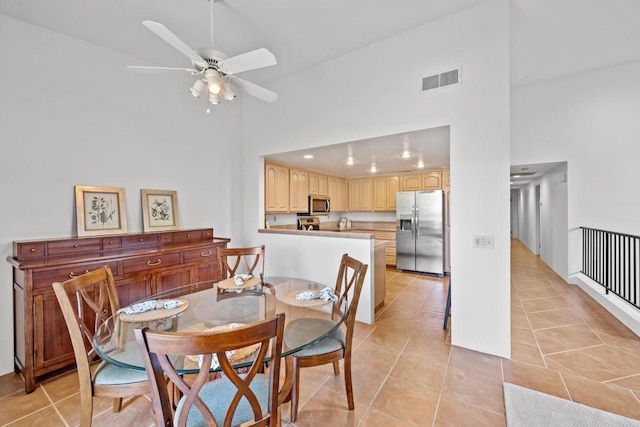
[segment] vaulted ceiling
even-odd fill
[[[276,66],[244,73],[242,77],[267,86],[269,81],[280,79],[304,69],[477,4],[484,0],[403,0],[399,2],[363,0],[329,0],[312,2],[296,0],[216,0],[214,4],[214,47],[231,56],[264,46],[274,53],[278,61]],[[510,38],[511,86],[603,67],[640,60],[640,1],[632,0],[510,0]],[[196,48],[209,46],[211,37],[210,15],[210,0],[112,0],[99,2],[83,0],[0,0],[0,14],[118,51],[132,56],[132,65],[148,65],[188,67],[189,60],[140,24],[144,20],[153,20],[164,24],[190,46]],[[381,140],[361,143],[360,148],[371,147],[362,157],[369,159],[379,153]],[[387,142],[407,143],[408,135],[383,136]],[[415,140],[416,151],[420,150],[418,141],[439,132],[409,135]],[[435,155],[432,164],[448,162],[448,152]],[[354,172],[344,170],[345,174],[362,175],[362,170],[353,168]],[[336,147],[341,158],[348,145]],[[405,161],[390,168],[406,170]],[[326,167],[335,164],[335,160],[327,160]]]

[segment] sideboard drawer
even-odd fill
[[[129,248],[137,246],[157,245],[159,241],[159,234],[150,234],[146,235],[138,234],[137,235],[127,236],[122,237],[122,248]]]
[[[194,241],[198,241],[203,239],[202,230],[190,230],[188,231],[182,231],[173,233],[173,243],[188,242]]]
[[[106,263],[102,262],[100,263],[86,264],[54,269],[39,271],[35,271],[33,274],[33,289],[43,289],[50,288],[53,282],[63,282],[72,278],[103,267],[103,266],[108,265],[111,269],[113,274],[117,276],[117,262]]]
[[[13,251],[18,253],[18,259],[33,258],[39,257],[43,257],[45,253],[45,243],[26,243],[22,244],[17,244]]]
[[[122,247],[122,239],[121,237],[117,237],[113,236],[115,237],[106,237],[102,238],[102,249],[117,249]]]
[[[48,255],[55,255],[79,253],[80,254],[93,251],[99,251],[101,248],[101,238],[89,238],[87,239],[82,239],[66,240],[51,242],[48,243]]]
[[[180,253],[176,252],[177,253],[167,253],[159,255],[153,255],[124,260],[123,263],[123,273],[126,274],[137,272],[162,268],[169,266],[178,265],[180,262]]]
[[[187,263],[195,261],[202,261],[206,260],[208,261],[217,262],[217,248],[213,246],[209,246],[198,249],[195,249],[184,251],[184,262]]]

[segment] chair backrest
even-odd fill
[[[188,415],[194,416],[194,406],[208,425],[218,425],[212,412],[199,394],[210,379],[210,368],[213,356],[216,356],[223,375],[213,382],[226,381],[224,389],[233,393],[233,397],[220,403],[221,395],[210,396],[219,402],[206,402],[214,406],[224,405],[224,421],[220,424],[230,427],[240,405],[244,405],[245,416],[251,414],[253,419],[242,419],[241,422],[250,421],[245,425],[254,426],[273,425],[277,417],[280,364],[284,326],[284,314],[279,314],[273,319],[264,321],[245,327],[241,327],[221,332],[192,332],[182,333],[151,330],[147,328],[134,330],[151,385],[154,410],[158,425],[186,425]],[[271,360],[269,371],[267,412],[263,413],[257,396],[250,387],[252,382],[263,369],[263,363],[270,347]],[[246,372],[241,374],[237,372],[229,358],[232,350],[238,350],[255,344],[259,345],[255,358]],[[183,360],[179,357],[202,355],[199,369],[195,380],[187,380],[180,374],[172,362]],[[178,418],[174,422],[165,373],[171,382],[175,384],[183,395]]]
[[[226,278],[232,277],[236,274],[250,274],[255,277],[259,277],[262,282],[264,273],[264,266],[265,246],[234,248],[220,248],[218,251],[218,260],[221,277]]]
[[[93,345],[93,337],[97,329],[108,318],[120,308],[115,284],[110,267],[106,266],[101,268],[72,278],[64,282],[54,282],[52,285],[63,314],[71,339],[77,366],[80,381],[91,381],[91,377],[89,365],[96,355]]]
[[[368,267],[369,266],[351,257],[346,253],[342,257],[339,269],[334,292],[339,298],[338,302],[334,304],[333,316],[344,316],[347,330],[346,341],[349,344],[352,340],[355,318],[361,292]]]

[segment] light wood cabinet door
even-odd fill
[[[319,194],[319,174],[311,172],[309,172],[309,194],[310,194],[314,195]]]
[[[387,200],[388,196],[387,189],[387,177],[377,177],[373,179],[373,211],[386,211],[388,202]]]
[[[289,212],[307,212],[308,208],[309,182],[309,173],[306,171],[294,169],[289,169]]]
[[[442,170],[442,181],[443,189],[451,187],[450,186],[450,169],[446,168]]]
[[[328,188],[328,176],[319,174],[318,177],[318,194],[322,196],[327,196],[329,195]]]
[[[348,211],[369,211],[373,210],[372,182],[371,178],[361,178],[357,179],[351,179],[347,180],[348,194]]]
[[[386,211],[396,211],[396,194],[399,190],[400,186],[399,176],[386,176],[386,189],[387,193],[386,200]]]
[[[289,168],[271,164],[265,164],[265,212],[289,212]]]
[[[332,212],[343,212],[347,210],[347,186],[346,179],[328,176],[328,194],[330,198],[331,204],[331,208]]]
[[[411,175],[403,175],[401,178],[401,187],[402,191],[418,191],[422,189],[422,176],[419,174],[413,174]]]
[[[422,174],[422,190],[442,190],[442,172],[431,172],[429,173]]]
[[[348,211],[361,211],[361,204],[362,190],[360,180],[355,179],[347,181],[348,193]]]

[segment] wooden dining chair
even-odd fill
[[[293,343],[304,341],[305,331],[313,330],[313,326],[319,322],[326,323],[330,326],[340,319],[344,317],[344,330],[340,328],[320,341],[293,354],[293,380],[291,392],[290,422],[296,422],[297,416],[299,399],[300,373],[301,368],[317,366],[332,363],[335,375],[339,375],[339,361],[344,358],[344,372],[346,393],[349,411],[354,409],[354,401],[352,383],[351,360],[353,333],[357,308],[368,266],[344,253],[340,264],[334,292],[340,298],[334,305],[332,320],[320,318],[302,318],[294,320],[287,325],[284,341],[286,346],[289,337]]]
[[[93,346],[93,338],[98,327],[120,307],[113,276],[109,266],[101,268],[72,278],[64,282],[54,282],[52,285],[63,314],[69,332],[76,361],[80,389],[81,411],[81,427],[91,426],[93,407],[93,396],[100,397],[113,398],[113,412],[120,412],[123,398],[148,393],[150,389],[145,372],[118,367],[103,360],[91,374],[91,365],[98,357]]]
[[[264,282],[264,267],[265,245],[252,247],[222,248],[218,249],[218,261],[221,280],[218,285],[221,294],[237,291],[254,289],[261,292],[260,287],[265,286],[272,290],[272,285]],[[239,274],[248,274],[252,276],[244,285],[238,286],[226,283],[233,280],[234,276]]]
[[[175,332],[157,331],[146,328],[135,330],[136,338],[149,378],[157,426],[238,426],[277,426],[280,422],[278,407],[279,377],[285,314],[277,314],[276,318],[221,332]],[[257,355],[248,368],[239,373],[232,365],[230,352],[258,344]],[[188,356],[202,356],[196,378],[184,379],[172,362]],[[173,413],[165,376],[178,388],[182,395]],[[216,379],[211,380],[210,369],[214,354],[223,374]],[[268,353],[271,359],[271,368],[268,374],[261,373],[263,362]]]

